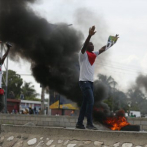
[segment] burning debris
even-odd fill
[[[125,117],[125,113],[124,110],[121,110],[117,111],[115,115],[113,114],[115,113],[110,112],[108,109],[106,110],[103,103],[99,104],[99,107],[96,108],[95,106],[94,111],[94,117],[95,121],[99,121],[100,122],[112,130],[121,130],[121,128],[125,126],[130,125],[127,121]]]
[[[140,126],[138,125],[131,125],[129,122],[128,124],[126,117],[125,119],[125,114],[124,110],[121,110],[117,111],[115,115],[113,113],[109,113],[107,112],[103,109],[101,108],[103,107],[98,107],[100,108],[94,108],[94,114],[95,118],[94,116],[95,121],[102,122],[100,123],[111,129],[112,130],[128,131],[140,131]]]
[[[105,121],[104,119],[104,124],[108,125],[110,129],[111,127],[111,130],[121,130],[121,128],[125,126],[130,125],[127,121],[125,117],[125,113],[124,110],[120,110],[116,112],[115,116],[105,118],[107,119]]]

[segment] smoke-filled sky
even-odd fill
[[[125,90],[129,87],[131,83],[135,83],[136,77],[141,73],[146,75],[147,71],[146,62],[147,64],[147,40],[146,42],[147,34],[147,28],[146,30],[147,22],[146,16],[147,12],[146,6],[147,4],[146,0],[128,0],[130,1],[122,0],[115,0],[111,1],[107,0],[99,1],[101,0],[88,0],[80,1],[76,0],[72,1],[66,0],[57,0],[59,1],[51,0],[39,0],[34,3],[28,5],[34,10],[36,15],[38,15],[45,19],[51,24],[60,23],[73,24],[72,26],[68,26],[72,29],[76,29],[79,33],[80,30],[83,33],[84,37],[80,36],[81,33],[78,34],[79,42],[84,40],[88,34],[88,30],[90,26],[95,25],[96,27],[97,33],[93,36],[92,40],[95,46],[95,50],[99,49],[103,45],[107,42],[108,35],[115,35],[116,33],[120,35],[120,37],[116,45],[111,48],[106,52],[99,56],[97,63],[95,75],[99,73],[110,75],[118,82],[118,88],[121,90]],[[14,62],[10,60],[9,65],[9,69],[15,70],[18,73],[23,74],[31,73],[30,67],[30,63],[26,61],[19,60],[19,62]],[[36,88],[38,92],[41,92],[40,85],[36,83],[33,77],[25,76],[21,76],[28,82],[32,81]],[[18,44],[20,48],[25,42]],[[10,25],[13,20],[13,16],[10,20]],[[28,47],[27,42],[25,47]],[[29,39],[24,41],[29,41],[30,37]],[[37,62],[40,60],[34,60]],[[22,22],[27,24],[27,22]],[[44,25],[44,30],[46,27]],[[46,32],[44,38],[47,34]],[[76,52],[78,49],[77,50],[72,52]]]

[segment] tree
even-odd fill
[[[99,81],[100,81],[107,86],[108,90],[108,97],[105,101],[104,99],[104,102],[107,103],[111,110],[114,111],[115,106],[114,99],[115,95],[114,95],[117,91],[118,90],[114,87],[118,84],[117,83],[114,79],[115,78],[110,77],[112,76],[107,77],[106,75],[98,74]]]
[[[12,93],[13,92],[15,96],[15,98],[19,98],[21,91],[21,87],[23,83],[23,81],[19,74],[16,74],[16,72],[12,70],[8,70],[8,97],[9,99],[10,93]],[[2,84],[3,88],[5,88],[5,81],[6,77],[6,73],[4,70],[3,75],[3,86]]]
[[[33,86],[31,82],[29,82],[27,83],[26,81],[22,87],[21,92],[23,93],[25,101],[26,100],[40,100],[35,97],[38,95],[35,90],[34,88],[34,84]]]
[[[108,89],[108,95],[107,100],[106,98],[103,102],[107,104],[110,108],[110,110],[114,112],[118,110],[123,109],[125,111],[129,110],[128,109],[127,99],[127,95],[123,92],[118,90],[119,89],[116,89],[117,82],[115,81],[113,77],[100,74],[98,74],[99,81],[106,85]]]
[[[117,90],[118,91],[114,91],[113,95],[114,103],[114,111],[122,109],[125,111],[127,111],[128,110],[127,97],[125,93],[121,91]]]
[[[98,76],[99,80],[109,88],[109,92],[111,92],[112,88],[115,89],[115,87],[117,84],[117,83],[111,76],[107,77],[106,75],[98,74]]]
[[[131,103],[130,111],[131,110],[141,111],[143,113],[147,112],[145,109],[146,109],[146,105],[145,105],[147,102],[146,98],[142,91],[136,87],[136,88],[129,89],[127,93],[128,96]]]
[[[12,70],[8,70],[8,98],[13,98],[20,99],[20,95],[22,92],[26,100],[34,100],[41,101],[35,97],[38,95],[35,90],[33,84],[32,86],[31,82],[27,83],[26,81],[23,86],[23,81],[20,75],[18,74],[16,74],[16,72]],[[6,77],[6,73],[4,70],[3,77],[3,87],[5,90],[5,81]]]

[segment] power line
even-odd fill
[[[105,66],[106,66],[120,70],[126,70],[132,72],[137,72],[137,71],[130,68],[125,68],[114,65],[110,64],[106,64],[106,63],[101,62],[99,63]]]
[[[109,63],[104,62],[105,60],[104,61],[100,60],[101,61],[97,62],[96,66],[97,65],[98,67],[99,63],[103,65],[103,66],[107,66],[111,68],[114,68],[120,70],[126,70],[132,72],[140,72],[136,70],[138,70],[136,67],[136,69],[129,67],[125,66],[123,67],[119,64],[120,65],[115,65],[109,62]],[[143,73],[145,72],[141,72],[139,73]]]
[[[101,63],[96,66],[105,66],[105,68],[107,68],[111,69],[112,72],[118,73],[122,73],[127,74],[125,73],[134,74],[141,74],[145,72],[140,72],[134,71],[135,72],[127,70],[124,71],[124,69],[117,68],[107,65],[106,65],[102,63]],[[116,72],[116,70],[117,70],[117,71]],[[145,74],[146,74],[147,73],[145,73]]]
[[[128,65],[130,66],[119,64],[119,63],[105,62],[105,59],[104,61],[100,60],[99,62],[98,60],[98,63],[101,62],[104,64],[115,66],[119,68],[125,68],[133,70],[138,70],[138,68],[132,68],[132,66]],[[146,70],[147,70],[147,69],[146,68]]]
[[[128,66],[118,62],[111,60],[98,58],[99,61],[97,62],[102,61],[106,63],[110,64],[111,63],[118,64],[120,66],[128,67]],[[129,69],[130,67],[133,69],[137,69],[135,65],[129,65]],[[147,69],[147,68],[145,69],[146,71]],[[105,62],[105,61],[106,61],[107,62]],[[132,67],[133,67],[134,68],[132,68]]]

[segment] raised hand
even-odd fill
[[[89,35],[92,36],[96,33],[95,28],[95,26],[91,26],[93,27],[89,28]]]

